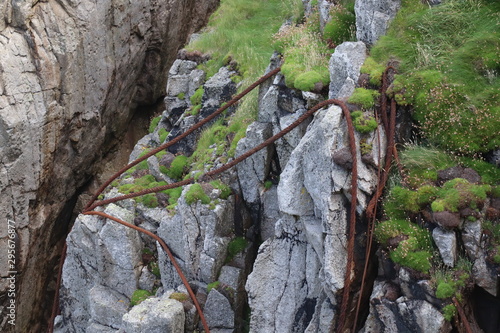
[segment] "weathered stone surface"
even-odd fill
[[[257,259],[254,265],[254,269],[248,278],[246,288],[248,292],[249,302],[251,309],[251,324],[250,331],[255,332],[301,332],[308,326],[310,318],[297,315],[301,311],[313,309],[318,296],[318,276],[319,270],[318,259],[312,247],[307,244],[301,225],[291,216],[286,215],[278,222],[275,240],[267,240],[261,245]]]
[[[353,92],[357,84],[360,73],[360,69],[366,58],[366,45],[362,42],[344,42],[335,48],[335,50],[330,59],[329,66],[330,77],[329,98],[336,98],[349,97]]]
[[[214,288],[213,288],[208,295],[207,301],[206,301],[204,309],[204,314],[206,318],[208,324],[210,328],[224,328],[229,329],[234,328],[234,312],[228,299]]]
[[[457,242],[456,237],[454,231],[445,230],[440,228],[441,227],[437,227],[432,231],[432,236],[436,245],[438,249],[444,264],[450,267],[454,267],[455,263],[457,259]]]
[[[251,156],[237,165],[237,172],[239,177],[239,181],[243,196],[246,202],[254,204],[260,203],[260,192],[262,189],[262,185],[268,175],[270,168],[272,155],[274,150],[272,145],[270,145]],[[260,144],[272,136],[272,126],[268,123],[264,123],[254,122],[248,126],[245,138],[240,139],[238,143],[235,156],[238,157],[254,147]]]
[[[390,282],[380,281],[376,281],[370,299],[370,313],[363,327],[360,332],[367,333],[398,332],[429,332],[444,333],[452,331],[450,323],[446,321],[440,311],[425,300],[414,300],[403,297],[399,297],[395,302],[388,300],[385,296],[392,287]]]
[[[225,265],[227,266],[222,267],[219,277],[219,281],[235,290],[238,290],[243,277],[243,273],[242,275],[243,270],[239,268]]]
[[[445,182],[452,179],[457,178],[461,178],[465,179],[471,183],[475,183],[476,184],[481,182],[481,176],[473,169],[459,166],[455,166],[447,169],[438,171],[438,180],[441,182]]]
[[[137,232],[118,223],[95,216],[82,215],[76,221],[74,226],[67,239],[67,257],[63,268],[61,298],[61,304],[64,327],[73,332],[84,332],[90,318],[97,315],[94,319],[102,324],[109,324],[103,321],[97,320],[102,313],[103,308],[107,308],[108,314],[117,313],[117,308],[110,305],[114,299],[121,298],[127,305],[128,299],[137,288],[140,269],[142,242]],[[130,223],[133,223],[133,213],[111,203],[104,212]],[[107,290],[108,296],[96,303],[96,298],[103,289]],[[98,288],[92,293],[88,293],[93,287]]]
[[[1,186],[0,214],[6,218],[15,218],[18,224],[19,246],[18,286],[22,291],[17,296],[17,331],[42,331],[43,315],[53,293],[43,290],[49,283],[47,278],[54,275],[53,266],[62,244],[58,241],[62,238],[76,200],[75,194],[95,173],[102,159],[124,134],[136,105],[153,103],[164,92],[168,69],[175,57],[177,50],[190,33],[200,28],[219,2],[215,0],[195,1],[145,1],[132,3],[108,0],[52,1],[2,1],[0,5],[0,160],[0,174],[6,183]]]
[[[122,321],[122,316],[127,312],[129,299],[127,297],[118,293],[112,289],[102,286],[96,284],[89,292],[90,314],[93,320],[100,324],[108,326],[116,329],[120,328]],[[89,331],[88,326],[86,331]]]
[[[390,23],[397,13],[400,7],[400,0],[359,0],[355,2],[356,26],[356,35],[357,39],[369,45],[373,45],[377,41],[380,36],[384,35]]]
[[[204,90],[201,102],[201,108],[198,115],[194,116],[189,116],[185,113],[179,117],[178,113],[183,112],[182,108],[177,106],[181,102],[174,100],[176,111],[175,115],[170,115],[169,106],[167,106],[167,112],[163,115],[171,122],[175,122],[166,140],[171,140],[182,134],[197,122],[207,117],[220,108],[221,104],[230,100],[232,96],[236,93],[236,85],[230,78],[237,73],[223,66],[219,71],[205,82],[203,86]],[[184,98],[189,98],[204,80],[204,74],[198,71],[194,70],[190,74],[181,76],[186,80],[184,86],[182,82],[173,82],[174,86],[182,86],[174,91],[181,90],[186,94]],[[196,131],[183,140],[169,147],[168,150],[173,153],[181,153],[189,155],[194,151],[198,137],[204,127]],[[183,62],[179,60],[181,64],[186,61],[192,64],[192,62],[185,60]]]
[[[260,235],[262,240],[264,241],[274,236],[275,230],[275,226],[276,222],[280,219],[281,215],[278,205],[277,194],[277,186],[272,184],[271,188],[265,191],[261,194],[262,208],[260,227]]]
[[[161,220],[158,235],[168,244],[179,263],[188,280],[195,280],[208,283],[216,280],[217,275],[224,263],[227,245],[230,241],[233,224],[234,207],[231,200],[223,200],[212,210],[208,205],[198,202],[188,205],[184,197],[190,186],[187,186],[178,202],[175,215],[171,216],[165,215]],[[164,254],[162,249],[158,246],[160,272],[163,287],[167,289],[175,288],[181,283],[170,261]]]
[[[153,333],[176,332],[184,332],[184,328],[185,316],[183,307],[181,303],[175,300],[167,298],[149,298],[135,306],[127,313],[122,317],[123,323],[121,328],[128,333],[140,333],[144,332]]]
[[[460,216],[458,213],[454,213],[447,211],[443,211],[441,212],[436,212],[432,213],[432,216],[435,222],[444,228],[455,228],[460,226],[461,222]]]
[[[264,84],[259,91],[259,107],[258,122],[273,123],[273,135],[282,130],[289,125],[306,112],[306,102],[303,98],[301,93],[287,87],[284,82],[284,75],[277,74],[271,84]],[[280,139],[275,142],[276,149],[280,162],[282,169],[286,164],[291,153],[305,133],[309,121],[305,121],[293,130]],[[271,70],[278,66],[279,61],[274,55],[271,59],[271,64],[267,70]]]

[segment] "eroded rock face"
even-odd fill
[[[362,42],[345,42],[337,46],[329,62],[330,80],[329,98],[345,98],[351,96],[355,89],[360,75],[360,69],[366,58],[366,45]]]
[[[18,258],[17,331],[39,331],[44,308],[48,313],[50,306],[41,306],[48,282],[47,277],[52,271],[68,221],[76,199],[77,190],[91,178],[102,155],[112,147],[127,127],[135,105],[153,103],[163,92],[168,69],[174,58],[177,50],[189,34],[202,26],[219,1],[214,0],[198,1],[150,1],[129,3],[124,1],[3,1],[0,5],[0,162],[1,194],[0,211],[3,218],[16,221],[18,240],[17,252]],[[0,234],[0,248],[6,248],[6,233]],[[2,268],[2,275],[9,270]]]
[[[334,152],[347,146],[348,142],[345,121],[340,107],[332,106],[317,112],[309,126],[296,129],[290,133],[294,139],[282,144],[276,143],[276,155],[282,170],[277,190],[277,198],[262,191],[259,197],[264,207],[273,207],[272,200],[277,200],[278,210],[271,215],[276,218],[274,235],[269,235],[269,217],[264,228],[266,241],[260,246],[257,258],[246,285],[251,309],[251,332],[329,332],[335,312],[337,292],[343,287],[346,262],[345,246],[346,242],[347,209],[349,205],[350,171],[335,163],[333,159]],[[281,79],[279,74],[265,92],[261,90],[259,121],[273,123],[273,133],[287,126],[276,126],[289,116],[280,105],[294,105],[294,95],[279,83]],[[362,212],[366,206],[367,196],[373,192],[376,181],[376,170],[360,161],[362,156],[357,156],[359,177],[358,212]],[[364,137],[373,147],[373,154],[377,155],[379,143],[375,134]],[[385,147],[385,135],[381,132],[382,147]],[[360,136],[356,133],[356,140],[359,145]]]
[[[385,34],[390,23],[397,13],[401,4],[400,0],[357,0],[355,3],[356,25],[356,35],[357,39],[369,45],[373,45],[377,41],[379,37]]]

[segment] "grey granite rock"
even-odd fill
[[[384,35],[390,23],[396,15],[399,9],[401,4],[400,0],[357,0],[355,3],[356,25],[356,35],[357,39],[369,45],[373,45],[377,41],[380,36]]]
[[[432,232],[432,236],[436,245],[438,249],[444,264],[450,267],[454,267],[455,263],[457,259],[457,243],[456,236],[454,231],[445,230],[437,226]]]
[[[127,313],[122,317],[123,323],[121,328],[128,333],[141,333],[146,332],[150,333],[179,332],[184,332],[184,328],[185,316],[183,307],[181,303],[175,300],[167,298],[149,298],[135,306]]]
[[[335,50],[330,59],[329,64],[330,79],[329,98],[344,98],[348,97],[353,93],[358,81],[360,73],[360,69],[366,59],[367,53],[365,44],[362,42],[344,42],[335,48]]]
[[[262,189],[262,185],[269,173],[274,146],[270,145],[251,156],[237,165],[237,170],[239,177],[239,181],[243,196],[246,202],[255,204],[260,203],[260,192]],[[254,122],[248,126],[246,137],[241,139],[238,143],[235,156],[238,157],[254,147],[262,143],[272,135],[272,126],[268,123],[264,123]]]
[[[228,299],[214,288],[213,288],[208,295],[207,301],[206,301],[204,309],[204,314],[206,318],[208,324],[210,328],[221,328],[230,329],[234,328],[234,312]]]

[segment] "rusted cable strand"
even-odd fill
[[[243,97],[262,83],[279,72],[282,67],[278,67],[263,76],[238,95],[234,96],[231,100],[207,117],[194,125],[185,132],[179,136],[166,143],[163,144],[154,149],[150,152],[128,164],[110,177],[96,192],[92,197],[88,204],[85,206],[84,211],[92,210],[93,204],[98,197],[107,187],[112,182],[126,171],[141,162],[161,151],[175,144],[207,123],[219,115],[228,108],[233,105]]]
[[[48,327],[48,332],[52,333],[54,328],[54,323],[56,315],[57,317],[59,306],[59,288],[61,284],[63,265],[66,256],[67,250],[67,245],[65,241],[62,251],[61,257],[59,261],[60,262],[56,284],[57,287],[55,291],[54,299],[51,316]]]
[[[385,164],[379,179],[376,192],[374,196],[370,201],[366,209],[367,215],[367,219],[369,222],[369,227],[367,231],[367,245],[365,253],[365,260],[358,301],[357,303],[356,310],[353,332],[355,332],[358,317],[361,304],[362,296],[368,267],[368,263],[373,243],[373,236],[375,224],[378,200],[383,192],[386,183],[388,179],[390,165],[392,162],[392,155],[394,151],[394,134],[396,114],[396,104],[393,98],[391,101],[391,110],[389,128],[388,134],[390,139],[389,138],[388,146],[386,151]],[[380,161],[379,162],[379,169],[381,168]]]
[[[170,141],[162,145],[140,158],[132,162],[114,174],[98,189],[84,209],[84,212],[90,211],[98,205],[93,205],[98,197],[111,182],[121,175],[121,174],[142,161],[178,142],[199,128],[219,115],[225,110],[234,104],[256,87],[280,71],[281,67],[278,67],[263,76],[242,92],[234,97],[227,103],[212,114],[203,120],[193,126],[184,133]],[[55,317],[57,314],[59,302],[59,290],[61,283],[62,269],[66,253],[66,243],[65,243],[61,257],[56,286],[56,291],[51,318],[49,325],[49,332],[53,332],[53,326]],[[179,182],[175,187],[190,184],[193,180],[192,178],[184,182]]]
[[[377,206],[378,201],[382,193],[388,178],[389,169],[393,159],[393,156],[396,152],[394,139],[395,135],[396,107],[394,99],[391,99],[390,119],[388,123],[386,110],[387,104],[387,97],[386,93],[388,86],[388,82],[387,77],[389,70],[395,70],[392,66],[388,66],[383,74],[381,92],[381,109],[380,111],[385,132],[388,139],[388,143],[386,148],[386,152],[384,168],[382,168],[380,157],[380,134],[377,129],[377,133],[379,140],[379,149],[378,172],[377,170],[378,180],[377,187],[375,195],[370,201],[367,207],[366,212],[368,222],[367,235],[367,243],[365,253],[365,260],[361,282],[361,285],[356,307],[354,323],[353,324],[353,332],[356,332],[356,327],[360,310],[363,293],[368,267],[369,259],[373,244],[373,236],[376,218]]]
[[[319,103],[305,113],[290,125],[281,131],[245,153],[228,163],[215,170],[208,172],[201,176],[200,179],[206,178],[210,178],[227,170],[279,139],[299,125],[318,110],[323,107],[332,104],[340,105],[344,112],[349,112],[347,108],[343,102],[335,99],[331,99]],[[176,183],[174,183],[148,189],[142,191],[95,202],[88,210],[92,210],[96,207],[119,201],[144,195],[154,193],[173,188],[186,185],[194,182],[194,178],[190,178]]]
[[[464,311],[462,307],[458,301],[454,296],[452,299],[454,304],[456,307],[457,308],[460,319],[464,325],[464,327],[467,333],[473,333]]]
[[[357,198],[357,180],[358,176],[357,163],[357,154],[353,123],[349,111],[343,102],[340,106],[341,106],[345,116],[348,130],[350,152],[352,156],[351,188],[350,218],[347,251],[347,261],[344,282],[344,286],[339,319],[337,327],[337,332],[342,332],[345,326],[350,293],[352,279],[351,278],[351,273],[353,266],[354,256],[355,233]]]
[[[210,331],[207,323],[203,314],[203,312],[193,291],[187,280],[170,250],[164,241],[158,236],[149,231],[142,228],[129,223],[105,213],[96,211],[87,211],[82,214],[89,215],[96,215],[112,220],[125,226],[131,228],[147,235],[151,237],[156,240],[167,254],[172,263],[180,277],[190,296],[193,302],[200,317],[200,319],[204,328],[205,332],[209,333]]]
[[[365,260],[361,282],[360,291],[356,307],[353,331],[355,333],[360,309],[361,305],[363,291],[368,268],[369,259],[371,251],[373,239],[373,234],[375,222],[375,218],[371,219],[367,218],[368,222],[367,231],[367,243],[365,253]],[[378,127],[376,131],[379,144],[378,147],[378,159],[377,176],[377,180],[381,179],[382,168],[380,140],[380,131]],[[377,205],[375,205],[375,211],[372,216],[376,216]],[[378,118],[376,112],[375,114],[376,120]]]

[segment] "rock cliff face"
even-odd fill
[[[16,221],[17,243],[17,332],[40,332],[42,318],[50,306],[46,292],[60,248],[60,238],[64,235],[80,189],[91,180],[101,159],[123,135],[137,105],[154,103],[163,93],[168,70],[179,48],[190,34],[202,26],[217,4],[217,0],[195,1],[143,1],[139,2],[117,1],[3,1],[0,5],[0,193],[0,216]],[[0,233],[0,250],[5,254],[7,249],[6,227]],[[1,270],[4,275],[9,270],[3,260]],[[5,291],[6,281],[3,275],[1,289]]]

